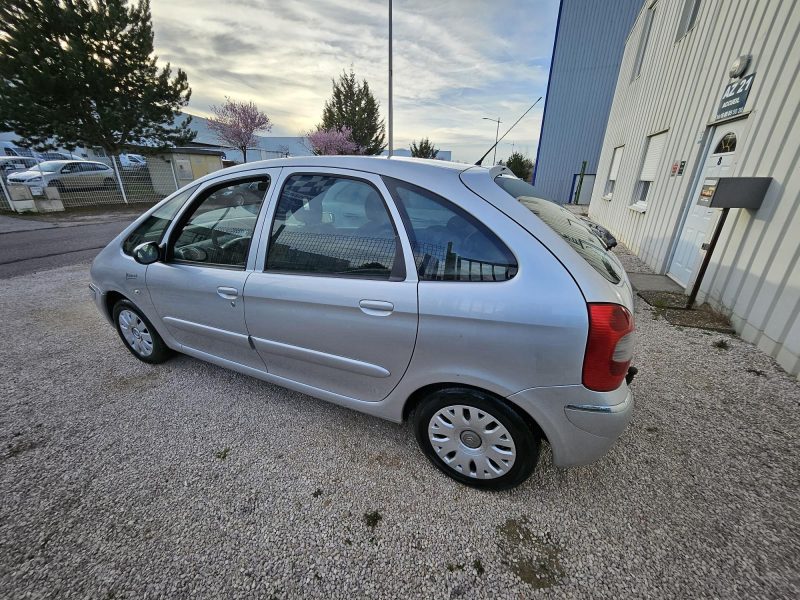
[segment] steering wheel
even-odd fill
[[[234,247],[238,244],[242,244],[242,243],[246,244],[250,242],[250,238],[246,236],[240,236],[227,241],[222,244],[218,246],[221,250],[227,250]]]
[[[227,242],[221,242],[220,239],[222,235],[226,235],[228,233],[223,230],[212,227],[210,231],[211,231],[211,237],[210,239],[214,248],[217,249],[222,249]]]

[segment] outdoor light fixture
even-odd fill
[[[751,60],[752,56],[748,54],[737,57],[731,65],[729,72],[730,78],[739,78],[746,72]]]

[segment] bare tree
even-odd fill
[[[226,96],[225,104],[211,107],[214,117],[208,120],[208,126],[216,135],[221,142],[242,151],[244,162],[247,162],[247,148],[256,145],[255,131],[271,131],[272,123],[267,115],[259,110],[253,102],[238,102]]]

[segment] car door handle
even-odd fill
[[[231,287],[221,286],[217,288],[217,292],[219,296],[225,299],[230,300],[236,299],[238,296],[238,289]]]
[[[393,304],[391,302],[375,300],[370,300],[364,299],[359,302],[360,309],[367,314],[378,316],[385,316],[391,314],[394,308]]]

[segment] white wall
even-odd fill
[[[743,146],[737,147],[737,163],[732,176],[769,176],[775,179],[761,208],[757,212],[732,209],[700,291],[709,302],[728,314],[740,335],[772,355],[789,373],[800,375],[800,128],[797,117],[800,112],[800,53],[796,44],[800,35],[800,12],[794,3],[774,0],[702,0],[697,24],[683,39],[675,40],[684,0],[659,0],[640,78],[631,81],[633,64],[644,19],[642,11],[629,37],[618,80],[589,214],[603,224],[657,272],[667,271],[674,239],[680,232],[681,219],[692,192],[693,175],[702,158],[705,136],[726,83],[730,64],[738,55],[753,54],[753,61],[747,73],[756,73],[747,105],[750,130]],[[668,129],[667,143],[645,213],[631,211],[629,204],[639,173],[647,135]],[[601,199],[614,147],[625,144],[625,151],[612,202]],[[669,177],[670,165],[677,160],[687,160],[684,177]]]

